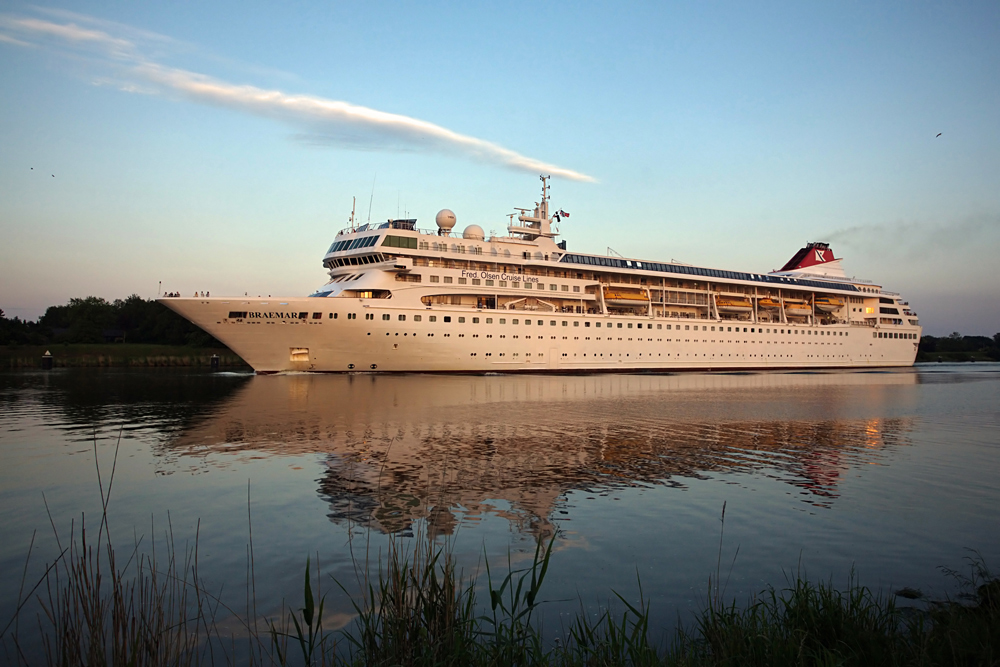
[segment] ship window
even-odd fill
[[[406,316],[405,314],[401,314],[399,315],[398,316],[398,321],[404,321],[406,320]]]
[[[479,318],[477,317],[473,317],[472,319],[472,323],[478,324],[479,322]],[[460,320],[461,322],[461,317]]]
[[[444,276],[443,281],[444,283],[448,284],[453,283],[453,277],[449,276]]]
[[[330,313],[328,317],[330,319],[337,319],[338,314],[336,313]]]
[[[481,285],[481,280],[477,278],[473,278],[475,279],[472,279],[472,284],[475,285]]]
[[[465,323],[465,317],[460,316],[458,319],[458,322],[461,323]]]
[[[512,288],[520,288],[521,284],[520,282],[512,282],[511,285]]]
[[[532,286],[533,284],[529,282],[526,282],[524,285],[525,289],[532,289]]]
[[[318,312],[314,312],[312,315],[312,319],[322,319],[322,313]]]
[[[690,330],[690,325],[685,325],[685,330]]]
[[[617,323],[617,328],[622,328],[623,326],[621,322]],[[631,328],[631,323],[630,326]]]
[[[415,322],[419,322],[422,320],[422,316],[420,315],[415,315],[414,314],[413,319]]]
[[[507,282],[505,281],[500,281],[499,286],[499,287],[503,288],[507,287]],[[488,284],[493,284],[490,282],[488,282]]]
[[[381,246],[390,247],[394,247],[412,249],[417,249],[417,239],[415,238],[390,235],[387,235]]]
[[[517,319],[513,319],[512,322],[512,324],[516,325],[519,324],[519,320]]]
[[[628,323],[628,328],[633,328],[633,324],[632,323]],[[641,323],[640,326],[641,328]],[[619,326],[620,328],[620,325]]]
[[[552,326],[556,326],[557,322],[553,320],[554,321],[550,321],[550,325]]]
[[[707,326],[703,326],[702,329],[703,331],[707,331]]]
[[[485,282],[485,285],[488,286],[494,286],[494,281],[492,280],[487,279]]]
[[[429,316],[429,321],[432,322],[436,322],[437,318],[436,316],[432,315]]]
[[[439,283],[440,281],[440,277],[438,276],[433,275],[429,277],[429,281],[432,283]]]
[[[584,324],[585,328],[589,328],[591,325],[591,323],[589,322],[585,322]]]
[[[579,321],[574,321],[573,326],[575,327],[579,327]]]
[[[531,320],[530,319],[526,319],[525,321],[525,325],[529,325],[531,324]]]
[[[493,323],[493,319],[491,318],[486,318],[486,324],[491,324]]]
[[[451,317],[449,316],[444,316],[443,321],[447,323],[451,322]]]
[[[236,311],[230,311],[227,318],[234,319],[244,318],[247,316],[247,312],[243,311],[244,312]]]
[[[576,285],[574,286],[573,287],[573,292],[580,292],[580,286]]]
[[[661,324],[657,324],[657,328],[658,330],[662,330],[663,325]]]
[[[385,321],[386,321],[390,319],[390,315],[386,313],[382,315],[382,320]]]
[[[458,284],[467,284],[467,280],[468,279],[462,277],[458,278]]]
[[[568,291],[568,285],[562,285],[561,288],[562,291]]]

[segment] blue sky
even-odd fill
[[[0,309],[29,318],[74,296],[153,296],[158,289],[219,294],[306,294],[325,280],[320,258],[357,199],[360,217],[381,220],[407,212],[429,228],[438,209],[452,208],[460,222],[502,232],[513,206],[530,206],[538,197],[538,172],[553,173],[553,204],[572,213],[561,229],[572,250],[604,253],[609,246],[627,256],[756,271],[776,269],[807,240],[829,240],[850,274],[874,280],[907,296],[930,334],[1000,332],[1000,289],[996,274],[1000,237],[1000,11],[998,3],[700,3],[694,4],[478,3],[120,3],[0,4]]]

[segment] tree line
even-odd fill
[[[948,336],[943,337],[923,336],[920,341],[918,352],[917,361],[961,361],[984,360],[1000,361],[1000,333],[995,334],[992,338],[984,336],[964,336],[958,332],[954,332]]]
[[[213,337],[159,303],[133,294],[127,298],[110,301],[94,296],[71,299],[67,305],[50,306],[36,322],[16,318],[8,319],[0,309],[0,344],[17,345],[38,345],[58,343],[113,343],[117,342],[144,343],[198,347],[226,347]]]

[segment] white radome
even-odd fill
[[[455,213],[449,209],[443,209],[437,213],[435,220],[439,229],[450,231],[456,225],[457,219]]]
[[[482,227],[473,224],[466,227],[463,233],[463,238],[470,240],[485,240],[485,233]]]

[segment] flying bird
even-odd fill
[[[942,136],[942,133],[938,133],[936,136],[936,138]]]

